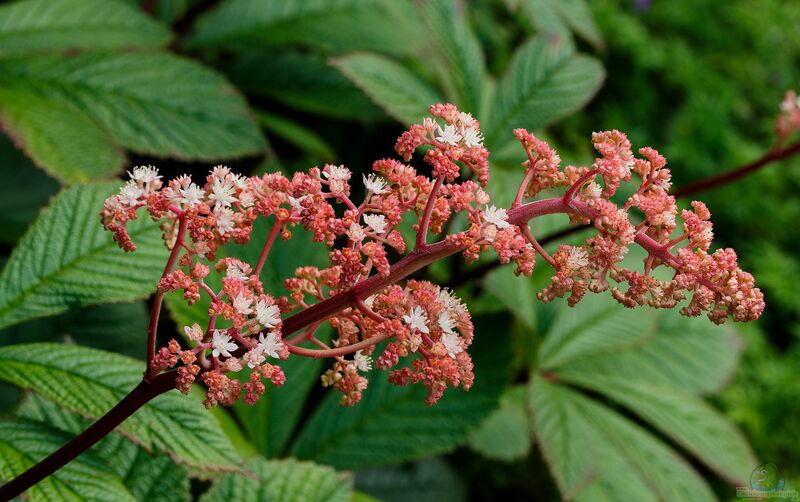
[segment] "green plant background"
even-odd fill
[[[521,176],[510,128],[526,127],[548,138],[568,164],[591,162],[590,132],[613,128],[627,131],[635,146],[653,145],[668,157],[677,187],[756,159],[771,147],[779,100],[800,81],[800,4],[776,0],[428,0],[21,0],[0,3],[0,239],[0,480],[7,480],[70,439],[135,385],[142,367],[149,300],[164,261],[158,229],[143,219],[135,226],[140,250],[131,256],[118,252],[96,218],[103,199],[133,164],[156,164],[166,177],[188,173],[200,179],[211,166],[225,162],[239,173],[290,172],[332,161],[366,173],[374,159],[392,155],[393,139],[435,101],[452,101],[481,119],[492,154],[491,194],[507,204]],[[758,465],[775,462],[789,489],[800,488],[800,369],[800,264],[798,260],[800,160],[789,158],[729,185],[700,194],[714,213],[717,246],[733,246],[766,293],[768,308],[760,321],[743,327],[682,318],[673,313],[623,309],[605,296],[588,298],[576,308],[535,302],[535,291],[547,284],[548,266],[540,264],[531,280],[515,278],[510,268],[486,269],[486,261],[470,267],[455,259],[437,264],[419,275],[457,288],[476,320],[476,386],[468,393],[450,390],[440,404],[428,409],[420,389],[389,386],[384,373],[373,372],[362,404],[345,410],[317,383],[324,361],[289,360],[286,387],[269,390],[259,405],[206,412],[197,394],[161,396],[86,454],[28,492],[31,500],[560,500],[730,500]],[[273,293],[299,264],[325,264],[325,253],[302,234],[278,246],[264,273]],[[164,342],[203,314],[203,305],[191,308],[170,296],[160,332]],[[540,237],[565,227],[564,219],[538,219],[533,231]],[[226,247],[225,254],[254,259],[260,245]]]

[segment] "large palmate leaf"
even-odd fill
[[[144,363],[120,355],[89,348],[57,344],[42,343],[16,345],[0,348],[0,379],[34,390],[49,399],[85,417],[95,419],[107,412],[141,381]],[[165,452],[177,462],[199,469],[210,470],[236,470],[239,460],[231,444],[212,415],[204,409],[198,400],[175,392],[171,392],[157,397],[146,404],[118,428],[143,447]]]
[[[189,60],[166,53],[140,52],[118,53],[93,53],[70,56],[41,56],[0,60],[0,84],[3,88],[34,93],[54,106],[68,106],[81,111],[104,130],[119,145],[139,153],[174,157],[187,160],[215,160],[259,153],[264,147],[263,139],[248,112],[245,101],[225,79],[215,72]]]
[[[249,94],[270,98],[297,109],[317,114],[346,119],[373,119],[383,117],[384,113],[359,89],[338,70],[326,62],[325,58],[317,54],[288,50],[277,52],[249,51],[236,58],[232,63],[222,66],[224,70],[238,87]]]
[[[419,45],[420,37],[411,3],[391,0],[228,0],[207,13],[197,22],[195,31],[186,42],[189,47],[245,47],[297,44],[310,46],[332,52],[340,52],[366,49],[397,54],[411,54]]]
[[[499,149],[513,139],[512,129],[522,127],[531,130],[544,127],[580,108],[598,91],[605,75],[601,64],[593,58],[576,54],[573,46],[568,39],[543,35],[529,41],[518,49],[511,64],[510,70],[497,89],[486,130],[486,144],[489,149]]]
[[[26,491],[27,498],[33,502],[88,501],[104,502],[110,500],[132,502],[136,500],[120,479],[94,452],[87,452],[54,473]],[[58,429],[36,421],[20,418],[0,420],[0,428],[4,432],[0,436],[0,481],[8,481],[19,475],[70,440],[73,436]]]
[[[654,429],[730,481],[741,484],[756,463],[748,444],[734,426],[696,395],[717,390],[729,377],[736,364],[738,352],[736,337],[727,329],[710,324],[704,319],[687,319],[672,311],[632,310],[623,309],[607,296],[586,297],[578,308],[571,309],[563,302],[539,329],[545,337],[537,356],[538,369],[530,388],[529,401],[538,441],[565,498],[576,496],[580,500],[633,500],[683,499],[696,490],[693,500],[711,499],[710,491],[702,480],[670,446],[654,437],[647,429]],[[635,424],[596,397],[601,396],[626,408],[642,420],[644,424]],[[591,390],[591,396],[583,395],[575,386]]]
[[[10,141],[5,136],[0,136],[0,176],[4,181],[0,186],[0,241],[13,245],[23,234],[32,221],[36,218],[39,211],[58,190],[58,183],[33,165],[20,151],[14,148]]]
[[[406,124],[417,122],[427,114],[428,107],[442,100],[437,91],[410,70],[391,59],[375,54],[362,53],[348,55],[332,60],[332,64],[338,68],[391,116]]]
[[[506,382],[510,347],[507,325],[502,318],[491,317],[477,320],[475,341],[470,351],[475,362],[475,385],[469,392],[448,389],[441,401],[431,407],[424,405],[425,389],[419,386],[398,387],[390,384],[385,373],[375,372],[370,374],[368,390],[364,391],[363,400],[354,408],[341,408],[338,403],[339,397],[333,393],[328,395],[301,432],[292,449],[293,455],[342,468],[352,468],[401,462],[450,451],[466,440],[469,431],[480,423],[495,407]]]
[[[448,96],[461,110],[475,114],[479,112],[485,75],[485,63],[479,40],[473,32],[467,17],[467,3],[456,0],[434,0],[418,4],[421,8],[423,18],[428,29],[429,38],[433,41],[438,61],[435,68],[448,91]]]
[[[105,463],[118,477],[137,500],[151,502],[170,502],[188,501],[190,497],[188,472],[186,468],[175,464],[169,457],[152,455],[138,445],[131,442],[121,434],[112,433],[92,447],[90,455],[95,455]],[[18,416],[43,423],[72,435],[77,435],[91,423],[37,394],[29,393],[16,412]]]
[[[565,498],[574,497],[578,500],[635,500],[639,501],[678,500],[710,501],[716,498],[698,473],[694,470],[664,443],[629,420],[585,396],[566,387],[552,384],[537,376],[533,379],[530,391],[530,400],[538,441]]]
[[[352,500],[352,479],[349,475],[337,472],[329,467],[316,465],[310,462],[299,462],[293,459],[277,461],[268,461],[261,459],[255,459],[246,465],[256,474],[255,478],[238,474],[229,474],[220,479],[200,500],[204,502],[226,502],[234,500],[254,500],[290,502],[346,502]]]
[[[469,447],[489,458],[510,461],[522,459],[527,456],[531,448],[530,434],[531,430],[526,409],[525,388],[520,385],[507,390],[501,398],[499,407],[481,423],[480,427],[472,431],[469,438]]]
[[[153,291],[155,284],[163,269],[166,255],[158,226],[144,217],[132,222],[128,228],[139,249],[134,254],[126,255],[101,226],[98,215],[105,198],[116,191],[118,184],[103,184],[76,186],[62,192],[39,217],[18,244],[0,275],[0,327],[30,319],[60,313],[72,307],[101,303],[124,301],[144,297]]]
[[[81,111],[67,105],[49,100],[24,89],[1,89],[0,94],[0,123],[18,146],[22,148],[35,164],[65,183],[82,182],[111,177],[121,170],[125,160],[121,151],[112,143],[109,135]]]
[[[22,0],[0,7],[0,57],[42,51],[60,51],[75,49],[152,48],[165,45],[171,36],[167,28],[154,21],[140,10],[117,0]]]

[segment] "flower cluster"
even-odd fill
[[[775,128],[780,142],[783,141],[795,132],[800,130],[800,99],[794,91],[791,90],[786,92],[785,98],[780,105],[780,113],[776,121]]]
[[[526,131],[517,129],[515,133],[530,159],[522,164],[528,172],[526,193],[534,194],[545,188],[569,187],[563,200],[574,222],[592,223],[599,232],[580,246],[561,245],[549,260],[555,269],[551,285],[538,293],[538,298],[545,302],[568,295],[569,305],[576,305],[587,291],[600,292],[610,289],[609,279],[627,285],[627,289],[611,288],[612,296],[626,307],[646,305],[659,308],[673,308],[690,293],[691,301],[681,311],[684,315],[696,316],[705,311],[713,322],[721,323],[731,316],[736,322],[758,319],[764,307],[763,294],[755,287],[752,275],[739,269],[734,250],[724,249],[708,254],[714,234],[709,209],[700,201],[691,202],[692,210],[681,210],[682,232],[676,236],[678,208],[674,196],[669,195],[671,176],[664,157],[652,148],[641,148],[638,152],[641,158],[636,158],[625,134],[615,130],[593,134],[593,143],[600,155],[590,167],[558,167],[559,159],[548,145]],[[631,270],[621,265],[630,245],[637,242],[649,252],[641,272]],[[630,180],[633,172],[641,178],[637,189],[621,206],[610,200],[622,182]],[[649,274],[660,265],[672,267],[676,272],[671,280],[660,280]],[[673,255],[670,250],[683,241],[687,243]],[[638,216],[639,222],[635,224],[630,219]],[[635,208],[638,215],[630,214]]]
[[[100,217],[124,251],[136,250],[125,226],[143,207],[162,227],[164,240],[171,253],[155,297],[148,375],[175,368],[176,387],[185,393],[198,380],[207,386],[206,406],[230,405],[240,398],[252,405],[264,394],[267,382],[280,387],[286,379],[279,363],[291,356],[332,357],[332,366],[321,375],[322,384],[341,392],[341,405],[352,406],[362,398],[372,367],[389,371],[389,380],[396,385],[421,384],[428,389],[427,404],[436,403],[448,387],[471,388],[475,376],[468,349],[473,339],[473,324],[465,305],[450,291],[426,281],[404,280],[409,274],[438,259],[461,252],[469,262],[492,250],[502,263],[515,262],[517,274],[531,275],[538,252],[555,270],[551,284],[538,294],[543,302],[567,295],[572,306],[588,292],[608,291],[624,306],[674,307],[689,293],[693,295],[681,312],[694,316],[705,310],[714,322],[755,320],[763,309],[763,298],[751,275],[739,270],[733,250],[709,251],[713,234],[708,208],[698,201],[682,211],[679,233],[677,200],[669,194],[671,180],[665,159],[651,148],[642,148],[637,159],[625,134],[615,130],[592,135],[599,156],[590,167],[560,166],[560,158],[548,144],[522,128],[513,132],[526,151],[525,174],[513,205],[507,209],[493,205],[486,190],[489,152],[483,147],[479,121],[449,103],[431,106],[431,117],[403,132],[394,148],[403,160],[383,159],[373,163],[372,172],[362,177],[364,196],[357,204],[351,185],[353,174],[346,166],[329,164],[287,177],[277,172],[244,178],[219,165],[198,185],[185,175],[164,184],[153,166],[133,168],[128,183],[106,201]],[[313,240],[329,248],[329,267],[300,266],[285,282],[286,295],[264,290],[260,273],[278,239],[289,240],[298,225],[310,232]],[[190,305],[208,295],[208,324],[184,326],[186,350],[175,340],[155,351],[155,329],[163,296],[178,290]],[[598,232],[580,246],[561,245],[551,257],[535,239],[526,223],[535,216],[563,212],[575,223],[592,223]],[[227,242],[245,243],[255,238],[264,243],[256,264],[218,255]],[[621,262],[633,242],[649,251],[641,272],[624,268]],[[414,251],[392,264],[389,258],[406,253],[409,246],[398,227],[409,216],[416,218]],[[620,205],[611,200],[621,183],[629,181],[634,173],[641,179],[637,190]],[[464,226],[428,245],[428,234],[441,234],[459,212]],[[567,188],[564,196],[525,203],[521,200],[555,188]],[[663,264],[676,270],[672,280],[656,279],[650,272]],[[273,222],[266,235],[253,235],[253,224],[260,217]],[[324,322],[333,327],[334,336],[325,342],[314,335]],[[418,170],[408,163],[419,148],[427,165]],[[477,180],[460,179],[461,172],[470,172]],[[611,287],[609,280],[627,284],[627,288]],[[674,255],[670,249],[685,243]]]

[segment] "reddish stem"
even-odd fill
[[[270,231],[263,247],[257,263],[254,269],[253,274],[260,278],[260,274],[265,264],[270,251],[277,237],[283,228],[283,224],[281,224],[276,221]]]
[[[418,249],[426,246],[426,239],[433,207],[435,204],[438,193],[444,181],[444,176],[439,176],[436,180],[434,185],[429,195],[424,211],[423,217],[419,224],[416,242],[416,248]]]
[[[150,321],[148,327],[147,354],[147,366],[145,372],[145,380],[149,379],[153,377],[152,364],[155,354],[156,338],[159,318],[163,300],[163,292],[157,291],[154,297]],[[161,277],[164,278],[172,271],[179,255],[185,235],[188,222],[182,215],[179,219],[179,227],[176,239]]]

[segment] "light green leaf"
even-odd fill
[[[288,119],[282,116],[262,111],[257,111],[256,115],[261,125],[270,133],[275,136],[279,137],[303,151],[324,161],[333,161],[336,155],[331,146],[321,137],[317,133],[294,121]]]
[[[562,37],[539,36],[522,45],[515,54],[508,74],[499,85],[485,133],[487,147],[491,150],[501,148],[513,140],[512,129],[522,127],[532,130],[541,128],[579,109],[589,101],[599,89],[605,75],[602,65],[593,58],[575,54],[572,44]]]
[[[473,430],[469,437],[469,447],[489,458],[508,462],[525,458],[529,453],[531,446],[531,429],[526,408],[526,388],[519,386],[507,390],[500,400],[500,407],[485,419],[477,429]]]
[[[424,404],[425,389],[420,386],[397,387],[389,383],[386,374],[372,372],[361,402],[352,408],[341,408],[338,403],[339,397],[332,392],[328,395],[302,430],[292,449],[292,455],[343,468],[351,468],[381,465],[416,459],[450,451],[465,441],[470,430],[475,427],[495,408],[506,381],[507,363],[511,356],[507,324],[502,318],[493,317],[477,320],[475,341],[470,350],[475,363],[475,385],[469,392],[449,388],[440,402],[430,408]]]
[[[88,53],[67,57],[45,56],[0,60],[0,84],[3,88],[33,92],[54,106],[68,106],[82,111],[104,129],[117,144],[138,153],[179,158],[185,160],[216,160],[260,153],[264,147],[263,138],[249,114],[245,101],[227,81],[215,72],[192,61],[166,53],[132,52],[128,53]]]
[[[86,452],[25,492],[31,502],[90,501],[104,502],[109,500],[120,501],[132,501],[136,500],[119,479],[93,452]],[[18,418],[0,420],[0,427],[4,433],[0,437],[0,479],[7,482],[20,474],[48,455],[62,446],[72,438],[70,434],[36,421]]]
[[[570,376],[568,371],[558,373],[558,378],[603,394],[625,406],[658,429],[686,450],[693,454],[723,477],[736,486],[745,486],[750,473],[757,462],[749,446],[739,431],[718,412],[699,398],[675,388],[651,385],[639,381],[620,378],[613,375]]]
[[[602,49],[604,44],[600,31],[585,0],[523,0],[521,5],[524,13],[538,30],[545,32],[553,32],[568,36],[574,32],[582,38],[592,44],[595,48]]]
[[[405,502],[411,500],[415,502],[460,502],[466,499],[466,490],[462,481],[454,470],[444,461],[438,458],[432,458],[405,465],[387,467],[362,469],[356,472],[356,487],[370,495],[383,502]]]
[[[7,132],[37,165],[53,176],[66,183],[82,182],[111,177],[121,170],[125,160],[123,154],[111,141],[111,137],[86,115],[73,107],[46,99],[23,89],[0,89],[0,121]]]
[[[164,46],[171,37],[169,30],[146,15],[140,10],[116,0],[22,0],[0,7],[0,57],[34,52],[74,50],[79,49],[154,48]]]
[[[139,446],[131,442],[119,433],[113,433],[104,438],[91,449],[92,454],[96,454],[119,478],[137,500],[151,502],[182,502],[190,499],[188,474],[186,468],[175,464],[166,456],[153,456]],[[44,423],[72,435],[76,435],[83,431],[90,423],[37,394],[29,393],[18,409],[16,414],[22,417]]]
[[[36,217],[39,211],[58,190],[58,183],[33,165],[20,151],[13,147],[9,139],[4,136],[0,135],[0,176],[4,181],[0,186],[0,241],[9,244],[15,244],[27,228]]]
[[[392,0],[228,0],[210,11],[198,20],[195,30],[185,44],[190,47],[224,47],[245,48],[290,45],[302,45],[338,53],[356,50],[371,50],[394,54],[411,54],[419,46],[420,36],[413,9],[408,2],[399,2]]]
[[[485,290],[492,294],[516,317],[529,329],[536,329],[536,295],[531,281],[523,277],[519,277],[514,274],[514,266],[503,266],[492,271],[483,278],[483,285]]]
[[[308,462],[299,462],[293,459],[277,461],[268,461],[261,459],[256,459],[248,463],[248,467],[255,473],[256,478],[237,474],[230,474],[223,477],[201,498],[201,502],[228,502],[234,500],[253,500],[292,502],[349,502],[352,497],[352,480],[349,475],[338,473],[333,469]]]
[[[270,98],[294,108],[316,114],[345,119],[375,119],[384,117],[384,113],[359,89],[339,71],[328,64],[322,56],[315,54],[286,50],[278,52],[248,52],[236,58],[234,62],[222,68],[238,87],[249,94]]]
[[[715,500],[714,494],[694,469],[658,439],[632,422],[602,405],[566,387],[549,383],[539,377],[534,377],[529,393],[530,405],[538,441],[565,498],[576,498],[580,500],[635,500],[639,501],[660,500]]]
[[[429,106],[442,101],[437,91],[410,70],[394,61],[383,56],[367,53],[359,53],[334,59],[330,62],[339,69],[391,116],[406,124],[420,121],[426,115]]]
[[[429,36],[433,41],[438,59],[435,69],[448,91],[448,95],[453,102],[457,103],[461,110],[475,114],[479,113],[483,86],[485,75],[485,62],[479,41],[472,30],[467,14],[468,10],[466,2],[449,0],[433,0],[417,4],[422,9],[422,16],[428,29]]]
[[[558,313],[550,326],[539,353],[539,367],[549,370],[562,366],[575,359],[592,356],[598,358],[615,353],[650,340],[656,333],[658,314],[646,309],[625,309],[607,296],[587,295],[576,308],[569,307],[565,301],[558,301]]]
[[[0,348],[0,379],[34,391],[80,415],[94,419],[99,418],[118,402],[141,381],[144,363],[120,355],[83,347],[44,343],[40,344],[23,344]],[[239,460],[230,442],[221,430],[218,422],[203,407],[198,400],[172,392],[157,397],[146,404],[118,428],[142,447],[165,452],[177,462],[201,470],[237,470]]]
[[[649,331],[653,336],[642,334],[641,343],[621,344],[615,347],[613,343],[616,333],[596,330],[588,323],[583,332],[576,335],[573,347],[579,352],[582,347],[586,349],[583,354],[556,368],[558,373],[568,371],[571,376],[614,375],[620,378],[639,381],[659,386],[670,386],[694,394],[709,394],[720,390],[730,378],[736,368],[742,341],[727,327],[716,326],[704,319],[689,319],[678,315],[674,312],[650,312],[650,318],[656,320],[656,327],[650,328],[646,320],[642,331]],[[622,309],[608,298],[608,308]],[[633,326],[622,320],[623,332]],[[579,310],[574,310],[574,316],[580,318]],[[549,336],[544,345],[549,343]],[[608,350],[602,349],[607,344]],[[582,300],[580,308],[584,307]]]
[[[118,184],[103,184],[75,186],[59,194],[30,228],[15,249],[0,276],[0,327],[39,317],[61,313],[72,307],[101,303],[126,301],[147,296],[151,293],[162,271],[167,254],[162,242],[159,227],[144,216],[128,225],[129,232],[139,249],[127,257],[114,241],[111,234],[102,228],[98,215],[105,198],[115,192]]]

